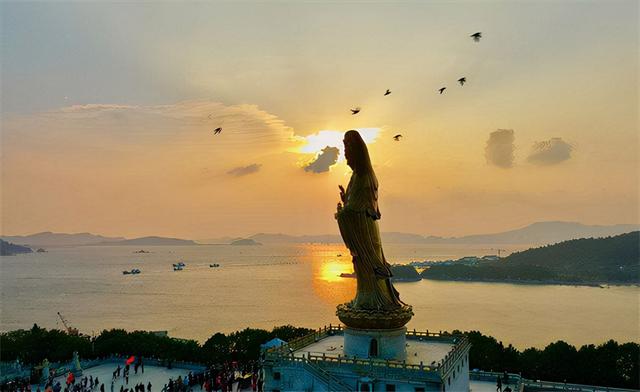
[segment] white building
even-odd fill
[[[328,326],[307,336],[284,345],[267,350],[264,354],[265,392],[304,391],[358,391],[375,392],[379,391],[438,392],[469,390],[469,342],[465,337],[429,332],[407,331],[405,327],[394,330],[360,330],[349,328]]]

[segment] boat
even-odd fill
[[[184,267],[178,264],[173,264],[173,270],[176,271],[182,271]]]
[[[215,268],[220,267],[220,264],[216,263],[212,263],[214,264],[209,264],[210,269],[211,268]]]
[[[176,264],[179,266],[184,267],[187,265],[183,262],[181,261]]]
[[[136,274],[140,274],[141,272],[141,270],[136,268],[137,269],[132,269],[129,271],[122,271],[123,275]]]

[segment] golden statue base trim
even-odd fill
[[[404,305],[394,310],[370,310],[353,308],[350,303],[345,303],[337,306],[336,314],[342,323],[348,327],[359,329],[396,329],[405,326],[410,320],[414,314],[410,305]]]

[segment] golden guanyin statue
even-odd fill
[[[343,239],[352,256],[352,260],[357,281],[357,290],[355,298],[350,302],[338,306],[337,313],[340,320],[348,327],[364,329],[383,329],[400,328],[408,322],[413,314],[411,307],[400,300],[399,294],[391,282],[391,269],[384,256],[378,224],[381,215],[378,206],[378,182],[373,169],[366,144],[358,132],[353,130],[344,133],[345,156],[347,163],[353,171],[351,178],[346,190],[340,185],[340,199],[335,216]]]

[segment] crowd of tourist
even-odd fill
[[[242,391],[263,392],[264,377],[258,362],[243,364],[232,362],[210,367],[203,372],[190,372],[186,375],[168,380],[158,392],[238,392]],[[42,385],[32,384],[30,378],[15,379],[0,386],[0,392],[152,392],[153,386],[150,380],[146,385],[142,382],[129,384],[130,372],[144,374],[144,363],[141,357],[135,360],[122,366],[118,363],[112,374],[111,380],[106,384],[96,376],[91,375],[80,378],[76,378],[72,372],[68,373],[62,382],[51,377]],[[121,379],[120,389],[116,389],[115,385]]]
[[[29,376],[24,378],[17,378],[7,382],[0,385],[0,392],[31,392],[31,386]]]
[[[168,384],[165,384],[161,392],[191,392],[200,389],[204,392],[235,392],[244,391],[263,392],[263,375],[257,363],[253,363],[241,365],[236,362],[232,362],[219,366],[212,366],[204,372],[194,374],[190,372],[183,379],[181,376],[176,379],[170,379]]]

